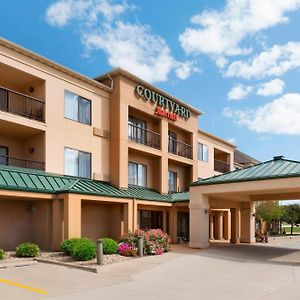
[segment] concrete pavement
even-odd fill
[[[0,277],[47,291],[47,295],[40,294],[2,283],[0,283],[0,299],[8,300],[13,299],[55,299],[59,300],[74,299],[133,299],[186,299],[244,299],[299,299],[300,285],[300,251],[286,248],[274,248],[258,245],[252,246],[246,245],[231,246],[227,245],[200,251],[179,247],[171,253],[161,256],[143,258],[112,265],[104,266],[99,274],[90,273],[58,266],[38,264],[18,269],[10,269],[0,270]]]

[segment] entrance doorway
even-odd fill
[[[178,224],[177,222],[178,230],[178,235],[179,241],[189,241],[189,212],[178,212]]]

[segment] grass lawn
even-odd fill
[[[283,227],[281,228],[286,230],[286,234],[290,234],[291,232],[290,233],[291,226],[289,225],[285,225],[287,226],[281,226]],[[293,229],[293,234],[300,234],[300,227],[298,227],[294,226]]]

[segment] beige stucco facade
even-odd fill
[[[235,146],[197,128],[201,112],[162,90],[123,70],[117,69],[95,79],[88,78],[7,41],[0,39],[0,147],[7,149],[8,153],[7,158],[2,158],[2,163],[20,167],[40,169],[53,173],[64,174],[65,170],[64,148],[74,149],[91,154],[91,179],[106,181],[120,189],[127,189],[129,184],[128,164],[132,163],[146,166],[146,184],[144,188],[154,190],[166,196],[170,191],[168,172],[175,174],[175,192],[187,192],[191,182],[220,173],[216,170],[215,161],[222,161],[231,171],[233,167],[233,153]],[[67,238],[84,236],[94,239],[107,236],[117,239],[126,232],[151,225],[145,223],[144,215],[156,220],[156,224],[169,233],[173,242],[177,242],[179,238],[188,239],[192,223],[189,222],[189,205],[188,201],[165,202],[83,195],[68,193],[57,195],[33,193],[0,189],[0,223],[2,229],[0,235],[0,247],[11,249],[23,241],[36,241],[43,249],[58,249],[61,241]],[[91,124],[85,124],[65,118],[65,90],[91,101]],[[137,119],[145,125],[140,134],[130,135],[130,118]],[[198,159],[198,142],[207,145],[209,150],[207,163]],[[231,212],[225,209],[222,213],[222,223],[225,227],[222,235],[229,239],[228,219]],[[195,221],[208,225],[208,214],[204,214],[202,219]],[[23,103],[33,103],[29,110],[27,106],[28,115],[24,113]],[[194,207],[195,203],[191,203],[190,207]]]

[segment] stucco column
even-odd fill
[[[214,240],[214,218],[212,214],[211,213],[209,217],[210,221],[210,239],[213,240]]]
[[[225,213],[224,211],[224,239],[229,240],[230,240],[231,234],[231,222],[230,211],[226,211]]]
[[[81,199],[79,196],[71,194],[67,194],[65,195],[64,196],[64,239],[67,239],[75,237],[81,237]]]
[[[163,228],[162,228],[164,232],[166,232],[167,226],[167,213],[165,208],[163,211]]]
[[[223,239],[223,212],[219,212],[218,215],[218,239],[221,240]]]
[[[199,191],[196,192],[192,189],[190,193],[191,195],[191,199],[189,207],[190,209],[190,241],[189,246],[193,248],[205,248],[209,247],[209,200],[208,196],[201,194],[199,196]]]
[[[161,151],[160,166],[159,170],[160,174],[159,174],[161,179],[159,188],[160,188],[159,192],[162,194],[167,194],[169,189],[168,184],[168,121],[161,119],[160,123],[161,145]]]
[[[51,249],[55,251],[61,250],[60,249],[60,243],[62,242],[63,238],[63,205],[62,200],[56,199],[52,201],[52,238]]]
[[[170,212],[170,216],[169,220],[170,224],[169,229],[170,227],[170,235],[171,241],[172,243],[176,243],[178,242],[177,235],[177,216],[178,210],[176,206],[174,204],[171,208]]]
[[[138,228],[138,206],[137,201],[135,198],[133,201],[133,215],[132,213],[133,217],[133,231],[137,230]]]
[[[255,242],[255,204],[252,200],[247,203],[243,203],[243,205],[241,211],[241,237],[240,241],[244,243],[250,243]]]
[[[233,243],[240,243],[241,222],[241,209],[239,208],[233,208],[235,209],[231,209],[231,237],[230,242]]]

